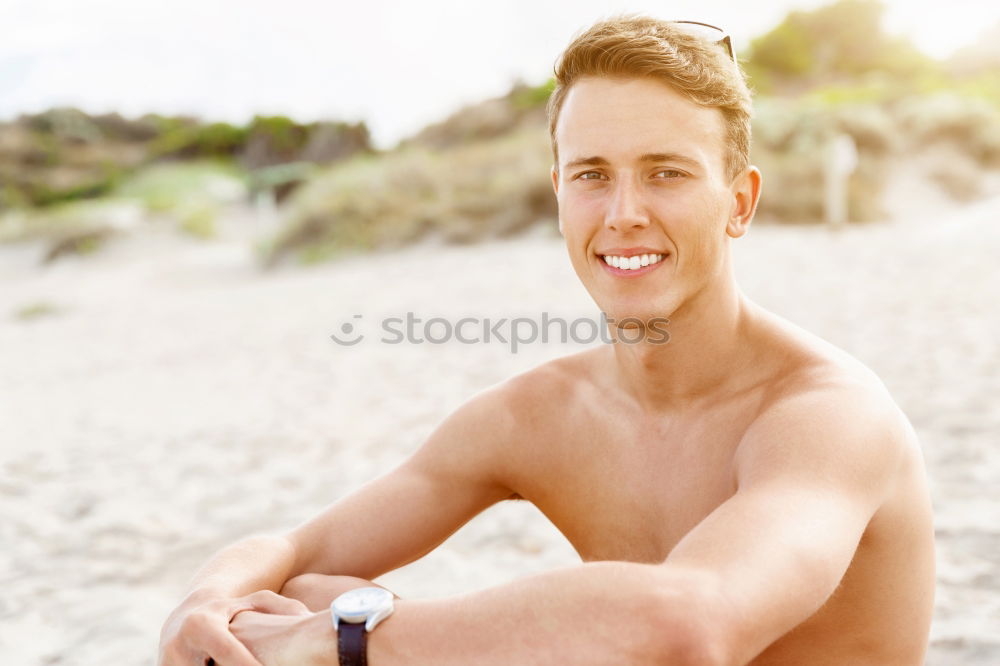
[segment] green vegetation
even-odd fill
[[[20,191],[18,196],[29,199],[33,205],[41,207],[87,199],[94,199],[109,194],[116,186],[122,175],[122,171],[114,167],[106,167],[89,176],[84,176],[71,183],[62,185],[55,185],[42,181],[35,182],[31,186]]]
[[[859,165],[849,184],[849,218],[857,222],[882,217],[880,201],[893,159],[909,158],[936,145],[949,144],[984,168],[1000,168],[1000,68],[965,67],[961,73],[953,63],[936,62],[915,49],[908,41],[887,35],[882,28],[884,5],[873,0],[842,0],[813,10],[791,12],[778,26],[753,41],[741,60],[757,93],[753,160],[763,169],[768,186],[759,211],[764,218],[802,222],[822,219],[822,164],[819,156],[828,137],[841,132],[852,136],[859,150]],[[955,198],[968,200],[977,189],[969,168],[955,169],[946,177],[928,173]]]
[[[59,307],[47,301],[37,301],[22,305],[13,312],[13,317],[18,320],[27,321],[53,315],[59,313],[60,309]]]
[[[185,232],[197,238],[206,240],[216,237],[216,221],[217,213],[215,209],[208,205],[200,205],[192,207],[184,212],[181,216],[180,221],[180,228]]]
[[[246,141],[248,132],[246,128],[241,128],[225,123],[214,123],[207,125],[188,124],[167,122],[163,133],[150,143],[149,152],[152,157],[171,156],[175,157],[202,158],[209,157],[218,158],[235,157]]]
[[[961,152],[971,156],[979,166],[989,168],[1000,168],[1000,108],[980,99],[969,99],[953,93],[946,93],[931,96],[907,99],[893,107],[901,130],[916,145],[925,145],[933,143],[951,143]]]
[[[551,79],[538,85],[515,84],[507,95],[469,106],[430,126],[386,153],[374,153],[366,125],[337,122],[298,123],[284,116],[257,116],[245,124],[205,123],[192,118],[150,115],[131,121],[115,114],[92,117],[73,109],[56,109],[0,126],[0,240],[53,234],[62,244],[53,252],[87,252],[121,228],[138,225],[150,212],[173,220],[181,231],[197,238],[213,238],[225,206],[265,194],[281,206],[284,227],[271,238],[258,241],[258,251],[268,265],[293,257],[308,262],[370,249],[397,246],[428,235],[459,243],[514,233],[541,220],[555,220],[556,211],[547,173],[551,161],[544,108],[555,83]],[[756,91],[753,160],[765,174],[765,192],[759,219],[811,224],[823,218],[823,154],[834,135],[848,134],[857,146],[859,162],[849,184],[849,218],[856,222],[883,218],[882,194],[896,164],[924,153],[951,157],[927,169],[926,178],[962,202],[981,196],[984,169],[1000,169],[1000,28],[948,62],[936,62],[882,29],[883,5],[875,0],[840,0],[813,10],[791,12],[781,23],[751,42],[740,57]]]
[[[0,214],[0,242],[7,242],[41,238],[50,238],[57,239],[107,227],[110,221],[120,220],[137,217],[141,213],[134,204],[113,199],[90,200],[66,202],[45,208],[19,209]]]
[[[518,110],[527,110],[545,107],[551,94],[555,87],[555,79],[551,78],[541,85],[533,86],[526,85],[518,86],[516,85],[510,94],[510,99],[514,108]]]
[[[219,160],[200,160],[188,162],[171,162],[153,165],[138,172],[123,182],[114,192],[115,197],[138,200],[151,212],[170,212],[178,210],[181,206],[199,202],[231,202],[240,200],[246,193],[247,174],[230,162]]]
[[[303,124],[281,116],[258,116],[244,126],[218,122],[206,124],[192,118],[151,115],[135,120],[127,120],[116,114],[90,116],[76,109],[54,109],[41,114],[24,115],[12,122],[0,124],[0,211],[28,207],[42,207],[110,195],[123,182],[143,167],[169,161],[212,160],[249,170],[293,162],[327,164],[371,149],[368,128],[362,123],[319,122]]]
[[[293,198],[286,228],[264,251],[269,265],[292,253],[307,263],[347,253],[400,245],[429,234],[451,242],[461,243],[514,233],[541,219],[555,219],[555,202],[547,176],[551,162],[547,134],[537,127],[490,141],[477,142],[442,151],[414,146],[379,157],[361,157],[335,166],[314,178]]]
[[[247,131],[249,135],[261,137],[270,142],[275,149],[282,152],[290,152],[301,148],[304,144],[308,134],[305,128],[296,124],[287,118],[279,116],[256,116]]]
[[[893,117],[882,106],[858,104],[830,108],[811,100],[765,99],[758,102],[754,124],[754,146],[751,160],[763,171],[766,186],[758,211],[762,219],[795,222],[819,221],[823,219],[823,155],[831,138],[838,134],[848,134],[858,148],[859,164],[849,184],[848,197],[848,216],[852,221],[865,221],[877,219],[883,215],[880,204],[881,193],[887,178],[887,161],[898,149],[902,140]]]
[[[753,41],[743,60],[758,95],[756,102],[753,160],[765,174],[765,194],[760,207],[760,219],[804,223],[823,220],[824,154],[834,136],[849,135],[858,149],[858,165],[848,184],[848,216],[854,223],[883,218],[882,195],[895,162],[940,143],[952,146],[982,167],[1000,167],[1000,110],[996,70],[975,71],[957,83],[943,65],[923,55],[906,41],[886,34],[882,28],[883,4],[867,0],[843,0],[814,10],[793,12],[773,30]],[[549,161],[543,109],[554,84],[551,79],[535,87],[517,83],[508,95],[460,110],[445,121],[428,127],[394,153],[345,162],[319,175],[292,198],[286,228],[261,250],[271,263],[290,253],[305,261],[319,261],[339,254],[401,244],[431,233],[457,243],[500,234],[523,227],[530,220],[556,217],[545,174]],[[958,168],[946,173],[927,173],[955,197],[966,200],[976,195],[978,180]],[[522,151],[531,155],[528,163],[517,158]]]
[[[246,176],[242,170],[227,161],[201,161],[154,164],[124,179],[102,198],[64,201],[56,205],[14,210],[0,214],[0,241],[13,241],[40,238],[50,239],[61,248],[57,254],[86,254],[99,248],[113,230],[131,229],[142,225],[150,212],[175,221],[181,231],[202,239],[215,237],[215,225],[220,207],[244,199],[247,191]]]
[[[832,4],[808,11],[793,11],[775,28],[752,41],[743,59],[745,68],[759,93],[795,92],[831,84],[854,81],[875,75],[884,82],[892,81],[899,85],[912,86],[919,80],[938,71],[938,65],[905,40],[889,36],[882,30],[883,4],[874,0],[840,0]]]

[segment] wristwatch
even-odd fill
[[[336,598],[330,605],[333,625],[338,633],[339,666],[367,666],[367,655],[366,650],[367,634],[392,613],[394,608],[394,596],[390,591],[379,587],[364,587],[347,591]]]

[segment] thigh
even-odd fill
[[[344,592],[355,588],[372,586],[383,587],[365,579],[351,576],[331,576],[311,573],[301,575],[288,580],[280,591],[280,595],[301,601],[306,607],[315,612],[327,609],[335,598]]]

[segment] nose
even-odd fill
[[[622,178],[617,181],[612,192],[605,218],[605,226],[610,230],[624,232],[634,228],[642,228],[649,225],[649,218],[643,200],[642,194],[639,186],[629,178]]]

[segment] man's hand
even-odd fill
[[[383,587],[365,579],[349,576],[326,576],[313,574],[301,576],[288,582],[282,590],[284,594],[294,597],[320,612],[310,615],[281,615],[239,611],[228,624],[230,631],[253,655],[264,666],[304,666],[310,664],[329,664],[332,655],[335,664],[338,647],[337,637],[328,608],[331,601],[344,592],[361,587]]]
[[[240,612],[229,626],[232,635],[241,642],[263,666],[305,666],[331,659],[336,659],[337,649],[337,636],[332,624],[329,610],[307,615],[278,615],[255,612]],[[228,662],[223,662],[224,666],[228,666]]]
[[[219,598],[200,593],[191,594],[168,618],[161,633],[158,666],[189,666],[206,664],[210,658],[223,666],[262,666],[252,653],[230,632],[230,622],[240,611],[256,611],[263,613],[299,617],[310,614],[307,608],[299,601],[287,598],[265,589],[240,598]]]

